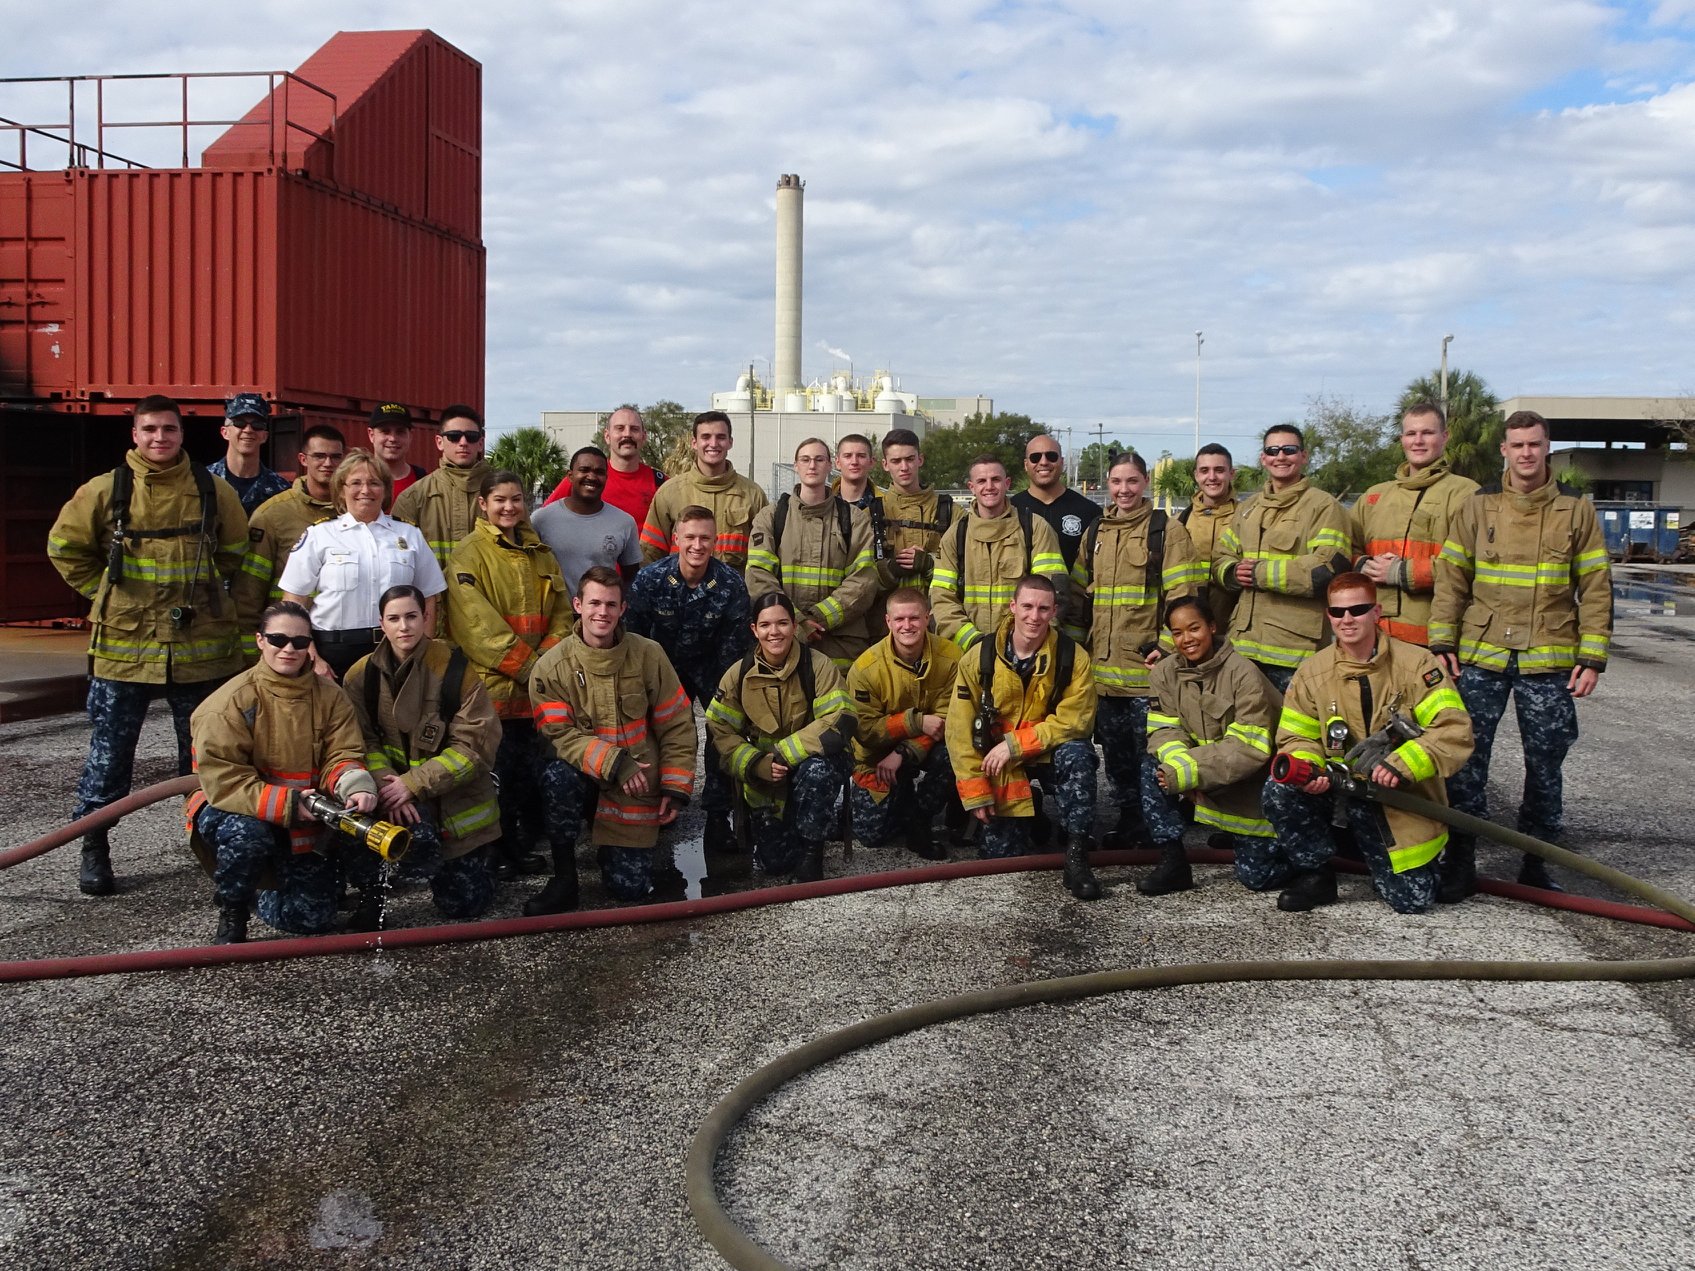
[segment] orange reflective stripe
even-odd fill
[[[688,710],[692,705],[683,690],[679,686],[673,696],[653,709],[654,722],[663,724],[680,712]]]
[[[495,667],[496,673],[508,678],[515,678],[529,660],[532,648],[523,641],[519,639]]]
[[[884,722],[889,737],[893,740],[898,741],[907,739],[910,735],[907,726],[907,712],[903,711],[887,716]]]
[[[1025,724],[1016,729],[1013,734],[1021,754],[1029,754],[1040,750],[1040,741],[1034,725]]]
[[[1428,627],[1385,617],[1379,620],[1379,628],[1395,638],[1421,646],[1428,646]]]
[[[196,790],[190,796],[185,806],[185,828],[192,832],[195,817],[200,809],[207,805],[208,801],[203,791]]]
[[[962,801],[980,801],[992,799],[993,790],[988,777],[973,777],[957,780],[956,785]]]
[[[616,821],[621,824],[636,825],[655,825],[659,823],[660,812],[657,805],[643,804],[621,804],[609,800],[602,791],[597,807],[596,820]]]
[[[869,768],[855,771],[852,778],[855,784],[870,792],[886,792],[890,786],[879,775],[875,768]]]
[[[597,739],[592,739],[588,742],[585,752],[585,762],[594,775],[603,777],[605,765],[614,752],[612,747]]]
[[[1014,802],[1033,798],[1032,784],[1026,779],[1019,778],[1006,780],[1000,789],[1001,798],[1007,802]]]
[[[522,636],[540,635],[546,631],[548,620],[541,614],[522,614],[520,615],[502,615],[510,629],[516,634]]]
[[[323,787],[333,791],[341,776],[351,770],[360,767],[351,761],[344,761],[336,766],[323,776]]]
[[[596,728],[596,736],[613,745],[631,745],[646,738],[648,730],[647,720],[644,718],[624,725],[604,725]]]
[[[572,722],[575,716],[569,703],[561,701],[545,701],[535,704],[534,715],[539,723],[551,725],[564,726]]]

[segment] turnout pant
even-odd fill
[[[92,677],[85,705],[92,728],[88,756],[78,785],[72,818],[79,818],[125,797],[131,790],[136,749],[150,701],[163,694],[170,706],[177,744],[178,776],[192,771],[192,747],[189,728],[192,711],[223,682],[221,678],[187,684],[172,683],[158,684],[137,683]]]
[[[335,926],[342,879],[340,862],[335,855],[292,851],[286,828],[245,815],[206,806],[196,816],[195,827],[215,853],[213,884],[215,900],[221,905],[251,907],[257,895],[259,916],[271,926],[295,934],[323,934]],[[268,867],[275,873],[276,889],[259,891],[260,880]]]
[[[586,813],[598,788],[597,783],[562,759],[552,758],[545,763],[540,784],[546,812],[548,829],[556,866],[562,856],[573,857]],[[604,845],[599,853],[602,883],[609,895],[620,901],[635,901],[646,897],[652,890],[654,847]]]
[[[1545,840],[1556,840],[1563,828],[1563,761],[1578,736],[1577,709],[1568,687],[1569,671],[1529,674],[1519,671],[1515,652],[1502,672],[1466,666],[1457,684],[1473,725],[1475,747],[1465,766],[1446,783],[1450,799],[1455,809],[1487,819],[1487,785],[1494,741],[1510,695],[1513,699],[1524,753],[1525,774],[1517,824],[1520,831]]]
[[[749,806],[748,822],[755,866],[769,874],[793,873],[799,866],[809,845],[825,841],[835,821],[837,803],[849,772],[849,760],[846,754],[834,756],[811,756],[791,770],[781,811],[771,805]]]
[[[479,917],[494,900],[495,886],[486,847],[480,847],[450,860],[443,860],[440,831],[428,814],[410,827],[412,840],[404,862],[413,877],[427,879],[435,906],[444,917],[458,921]],[[378,886],[383,862],[379,854],[343,835],[336,836],[348,883],[364,892]]]
[[[1087,741],[1070,741],[1061,744],[1035,764],[1026,766],[1024,771],[1032,783],[1040,784],[1051,806],[1053,818],[1066,835],[1088,836],[1092,831],[1097,793],[1096,756],[1093,745]],[[1029,831],[1032,818],[992,815],[979,838],[978,855],[985,859],[1023,855],[1031,850]]]
[[[1291,871],[1275,837],[1252,835],[1236,831],[1220,831],[1228,838],[1235,855],[1234,868],[1237,879],[1250,890],[1261,891],[1283,887]],[[1155,845],[1162,846],[1182,840],[1185,826],[1180,799],[1159,788],[1157,780],[1158,762],[1152,755],[1143,755],[1142,814]]]
[[[1343,806],[1356,843],[1370,871],[1373,884],[1380,897],[1398,913],[1425,913],[1434,906],[1438,874],[1435,860],[1401,873],[1394,872],[1388,856],[1389,835],[1379,807],[1354,799],[1343,799]],[[1326,865],[1335,848],[1329,832],[1336,794],[1310,795],[1293,786],[1267,781],[1261,795],[1265,812],[1277,832],[1276,847],[1294,870],[1311,871]]]
[[[894,838],[901,827],[917,822],[930,822],[943,811],[954,792],[954,780],[949,756],[945,746],[938,743],[919,767],[906,760],[898,771],[896,783],[880,801],[873,798],[872,792],[855,781],[850,787],[854,836],[867,847],[879,847]]]

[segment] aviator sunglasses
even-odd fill
[[[1043,451],[1039,452],[1033,452],[1026,457],[1031,462],[1058,462],[1061,457],[1059,451]]]
[[[259,636],[274,648],[279,649],[287,647],[302,651],[308,649],[314,640],[310,635],[302,636],[291,636],[278,632],[260,632]]]
[[[1280,445],[1265,445],[1262,452],[1267,457],[1282,455],[1291,456],[1301,453],[1302,446],[1297,444],[1284,444]]]
[[[481,440],[484,434],[481,430],[449,430],[439,434],[450,443],[456,444],[467,441],[475,442]]]

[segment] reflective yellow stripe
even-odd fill
[[[1253,837],[1266,838],[1275,837],[1274,827],[1266,820],[1239,816],[1225,812],[1204,801],[1197,800],[1195,807],[1195,821],[1199,824],[1209,825],[1220,829]]]
[[[1434,859],[1442,850],[1448,839],[1448,832],[1444,828],[1432,839],[1405,847],[1390,847],[1388,854],[1392,869],[1398,873],[1414,869]]]
[[[1199,786],[1201,776],[1198,764],[1186,750],[1162,761],[1171,769],[1174,778],[1171,793],[1180,793],[1195,789]]]
[[[1250,748],[1269,757],[1272,752],[1271,738],[1267,729],[1239,723],[1231,723],[1226,730],[1225,737],[1234,737]]]
[[[1417,740],[1408,740],[1396,749],[1394,754],[1414,781],[1424,781],[1436,775],[1436,767],[1428,753]]]
[[[443,818],[443,829],[446,836],[452,839],[464,838],[477,831],[497,824],[499,819],[498,802],[490,800],[473,805]]]
[[[1428,727],[1437,714],[1446,709],[1465,711],[1464,703],[1457,691],[1451,687],[1445,686],[1431,693],[1414,707],[1414,717],[1420,725]]]
[[[1445,541],[1438,558],[1462,569],[1469,571],[1473,565],[1474,557],[1470,550],[1455,540],[1450,539]]]
[[[1149,669],[1143,664],[1127,666],[1116,666],[1095,662],[1092,666],[1096,683],[1102,687],[1146,689],[1149,685]]]
[[[1282,709],[1279,724],[1279,731],[1285,731],[1316,741],[1322,737],[1322,729],[1319,721],[1303,714],[1286,705]]]

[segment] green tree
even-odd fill
[[[1316,395],[1309,398],[1306,417],[1302,427],[1310,457],[1308,475],[1314,485],[1344,499],[1362,494],[1371,484],[1391,478],[1402,457],[1394,428],[1395,420],[1384,414],[1370,414],[1334,396]]]
[[[675,401],[663,399],[646,407],[635,408],[640,410],[647,433],[641,456],[642,461],[669,474],[681,471],[693,461],[690,446],[694,414]],[[745,419],[740,422],[745,429]]]
[[[1504,419],[1495,396],[1480,376],[1472,372],[1451,370],[1448,379],[1448,402],[1447,413],[1449,438],[1446,454],[1451,470],[1486,484],[1500,479],[1502,468],[1500,445],[1504,437]],[[1439,371],[1412,380],[1401,395],[1396,410],[1396,426],[1407,408],[1421,399],[1440,404],[1441,388]]]
[[[537,490],[550,491],[564,476],[568,460],[563,449],[540,427],[524,427],[502,435],[487,455],[491,468],[512,470],[522,478],[526,492],[534,495]]]
[[[1023,474],[1023,452],[1029,440],[1045,431],[1045,426],[1026,415],[1007,412],[997,412],[991,415],[973,414],[956,427],[932,428],[924,440],[925,478],[937,488],[959,488],[965,486],[970,460],[980,454],[993,454],[1001,459],[1016,485]]]

